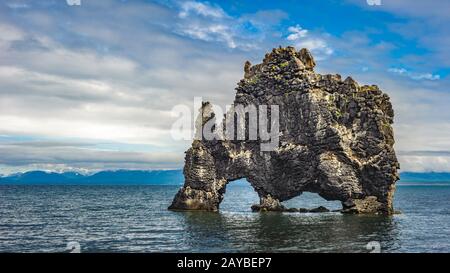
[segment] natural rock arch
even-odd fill
[[[315,63],[311,54],[305,48],[298,52],[292,47],[283,48],[279,47],[265,56],[263,63],[253,66],[248,61],[244,68],[244,79],[239,82],[234,104],[251,105],[278,105],[280,117],[279,135],[280,145],[273,151],[261,151],[260,145],[262,141],[230,140],[194,140],[190,149],[186,152],[184,169],[185,183],[175,197],[169,209],[186,210],[217,210],[225,192],[227,183],[245,177],[260,197],[260,204],[253,209],[264,211],[281,211],[285,209],[280,202],[293,198],[304,192],[317,193],[327,200],[340,200],[343,205],[343,212],[393,214],[393,197],[399,167],[393,147],[394,141],[392,125],[394,114],[388,95],[381,92],[377,86],[360,86],[350,77],[342,81],[340,75],[317,75],[313,70]],[[201,109],[200,121],[197,130],[202,130],[204,125],[209,121],[216,118],[210,103],[204,103]]]

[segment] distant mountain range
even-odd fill
[[[450,173],[444,172],[402,172],[400,175],[401,179],[400,182],[450,182]]]
[[[184,181],[182,170],[159,170],[151,171],[129,170],[119,170],[115,171],[102,171],[94,174],[86,175],[75,172],[54,173],[41,171],[33,171],[11,175],[10,176],[0,177],[0,184],[7,185],[47,185],[51,184],[62,185],[182,185]],[[450,173],[436,172],[421,173],[411,172],[402,172],[400,182],[408,182],[415,183],[424,182],[428,183],[441,182],[450,182]],[[232,183],[234,184],[245,185],[243,182]]]
[[[118,170],[116,171],[103,171],[89,175],[85,175],[74,172],[52,173],[41,171],[32,171],[24,173],[16,174],[4,177],[0,177],[0,184],[4,184],[16,185],[20,184],[37,185],[47,184],[68,185],[125,185],[179,185],[184,182],[184,178],[182,170],[164,170],[150,171],[128,170]]]

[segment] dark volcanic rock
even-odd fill
[[[285,212],[289,212],[294,213],[292,212],[309,213],[321,213],[330,212],[330,210],[322,206],[320,206],[316,208],[311,209],[301,208],[291,208],[279,207],[276,209],[270,209],[270,207],[266,207],[259,205],[253,205],[251,208],[253,212],[273,211]],[[340,213],[343,210],[339,210]]]
[[[330,210],[322,206],[319,206],[319,207],[309,210],[309,212],[314,213],[316,213],[329,212]]]
[[[343,81],[339,75],[321,75],[314,72],[315,61],[307,49],[303,49],[299,52],[291,47],[275,49],[265,57],[262,63],[252,66],[248,61],[245,65],[244,78],[238,84],[234,104],[253,105],[278,105],[280,119],[279,130],[280,145],[273,151],[262,151],[259,144],[263,141],[232,140],[194,140],[190,149],[186,152],[184,173],[185,177],[185,185],[176,195],[169,209],[217,211],[225,193],[227,183],[237,179],[246,178],[257,192],[260,198],[260,204],[251,208],[256,211],[286,211],[281,202],[300,195],[305,191],[317,193],[327,200],[340,200],[343,204],[343,212],[352,213],[375,213],[390,214],[394,212],[392,203],[399,166],[393,147],[394,139],[392,126],[394,114],[388,95],[384,93],[376,86],[361,86],[349,76]],[[196,124],[204,125],[208,121],[215,118],[209,103],[205,103],[202,108],[201,122]]]

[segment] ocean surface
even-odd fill
[[[379,216],[345,215],[338,213],[303,214],[299,213],[251,213],[250,206],[258,201],[258,197],[251,187],[229,185],[220,212],[175,212],[166,210],[180,186],[0,186],[0,252],[64,252],[69,242],[77,242],[82,252],[368,252],[372,250],[384,252],[450,252],[450,183],[433,185],[398,185],[395,199],[395,207],[403,213],[390,217]],[[331,209],[341,208],[339,202],[328,202],[314,194],[306,193],[285,203],[289,207],[300,207],[311,208],[323,205]]]

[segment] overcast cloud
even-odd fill
[[[104,169],[170,169],[182,167],[184,152],[191,143],[171,140],[170,128],[176,118],[171,113],[172,106],[185,104],[192,108],[194,96],[225,106],[232,101],[236,84],[243,75],[243,64],[247,59],[254,63],[260,62],[266,52],[279,45],[310,48],[316,57],[318,72],[351,75],[362,83],[377,84],[391,96],[396,114],[396,144],[403,171],[450,171],[450,98],[448,74],[450,66],[448,17],[442,10],[448,8],[445,3],[431,1],[419,4],[403,1],[371,8],[360,1],[347,1],[352,10],[369,13],[384,19],[376,26],[342,26],[341,32],[321,21],[313,22],[305,21],[291,12],[302,7],[294,4],[291,10],[285,6],[270,5],[259,9],[247,9],[236,3],[191,1],[82,1],[81,7],[71,7],[60,1],[20,1],[6,0],[0,4],[0,174],[35,169],[96,171]],[[317,9],[326,2],[318,0]]]

